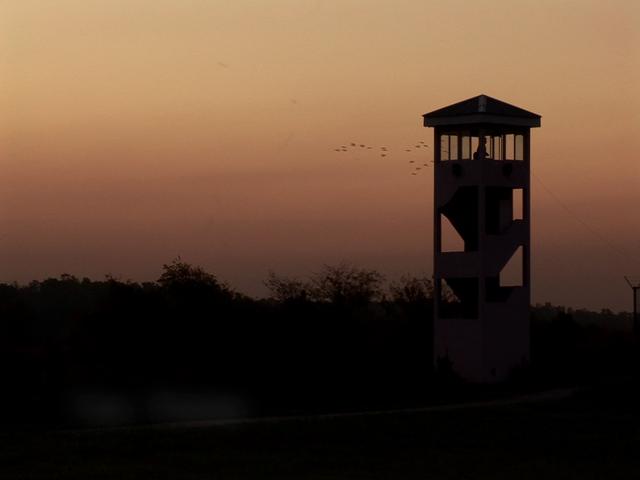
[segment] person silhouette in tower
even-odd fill
[[[488,158],[487,145],[487,140],[485,136],[480,136],[477,150],[474,152],[473,157],[474,160],[479,159],[483,159]]]

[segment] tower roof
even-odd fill
[[[541,116],[518,107],[482,94],[468,99],[433,111],[423,115],[424,126],[428,127],[444,125],[475,124],[485,123],[534,127],[540,127]]]

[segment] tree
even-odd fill
[[[337,305],[360,305],[369,303],[376,300],[380,300],[384,297],[382,285],[384,279],[383,275],[374,270],[362,269],[343,262],[335,266],[325,265],[321,271],[313,276],[311,280],[312,294],[317,301],[330,302]]]
[[[217,280],[216,276],[205,271],[200,266],[194,266],[182,261],[179,256],[169,264],[163,264],[163,272],[157,282],[163,287],[173,287],[183,285],[193,285],[198,284],[220,289],[229,289],[226,285],[222,284]]]
[[[297,301],[307,301],[311,290],[311,286],[307,282],[303,282],[299,280],[286,277],[277,276],[274,272],[270,271],[267,279],[264,283],[271,293],[271,297],[281,303]]]
[[[433,298],[433,281],[427,277],[402,276],[399,281],[391,284],[390,289],[391,296],[394,301],[407,304],[416,304],[430,302]]]

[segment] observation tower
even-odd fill
[[[506,379],[513,370],[529,362],[530,257],[530,129],[541,126],[541,116],[485,95],[480,95],[424,114],[424,126],[434,128],[434,277],[435,282],[434,351],[436,366],[448,365],[464,379],[475,382],[496,382]]]

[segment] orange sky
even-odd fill
[[[216,0],[0,0],[0,281],[28,281],[64,273],[101,278],[107,273],[136,280],[157,279],[162,264],[179,255],[212,271],[244,292],[259,295],[269,268],[286,275],[308,275],[323,264],[347,260],[393,276],[403,273],[432,273],[432,171],[411,177],[407,158],[425,159],[430,154],[398,154],[383,158],[371,151],[338,155],[332,148],[350,142],[398,147],[432,140],[432,130],[421,127],[421,114],[482,92],[543,115],[542,128],[532,132],[532,167],[534,174],[570,209],[570,214],[534,179],[532,183],[533,299],[580,307],[630,309],[631,294],[621,275],[640,273],[640,1],[526,1]]]

